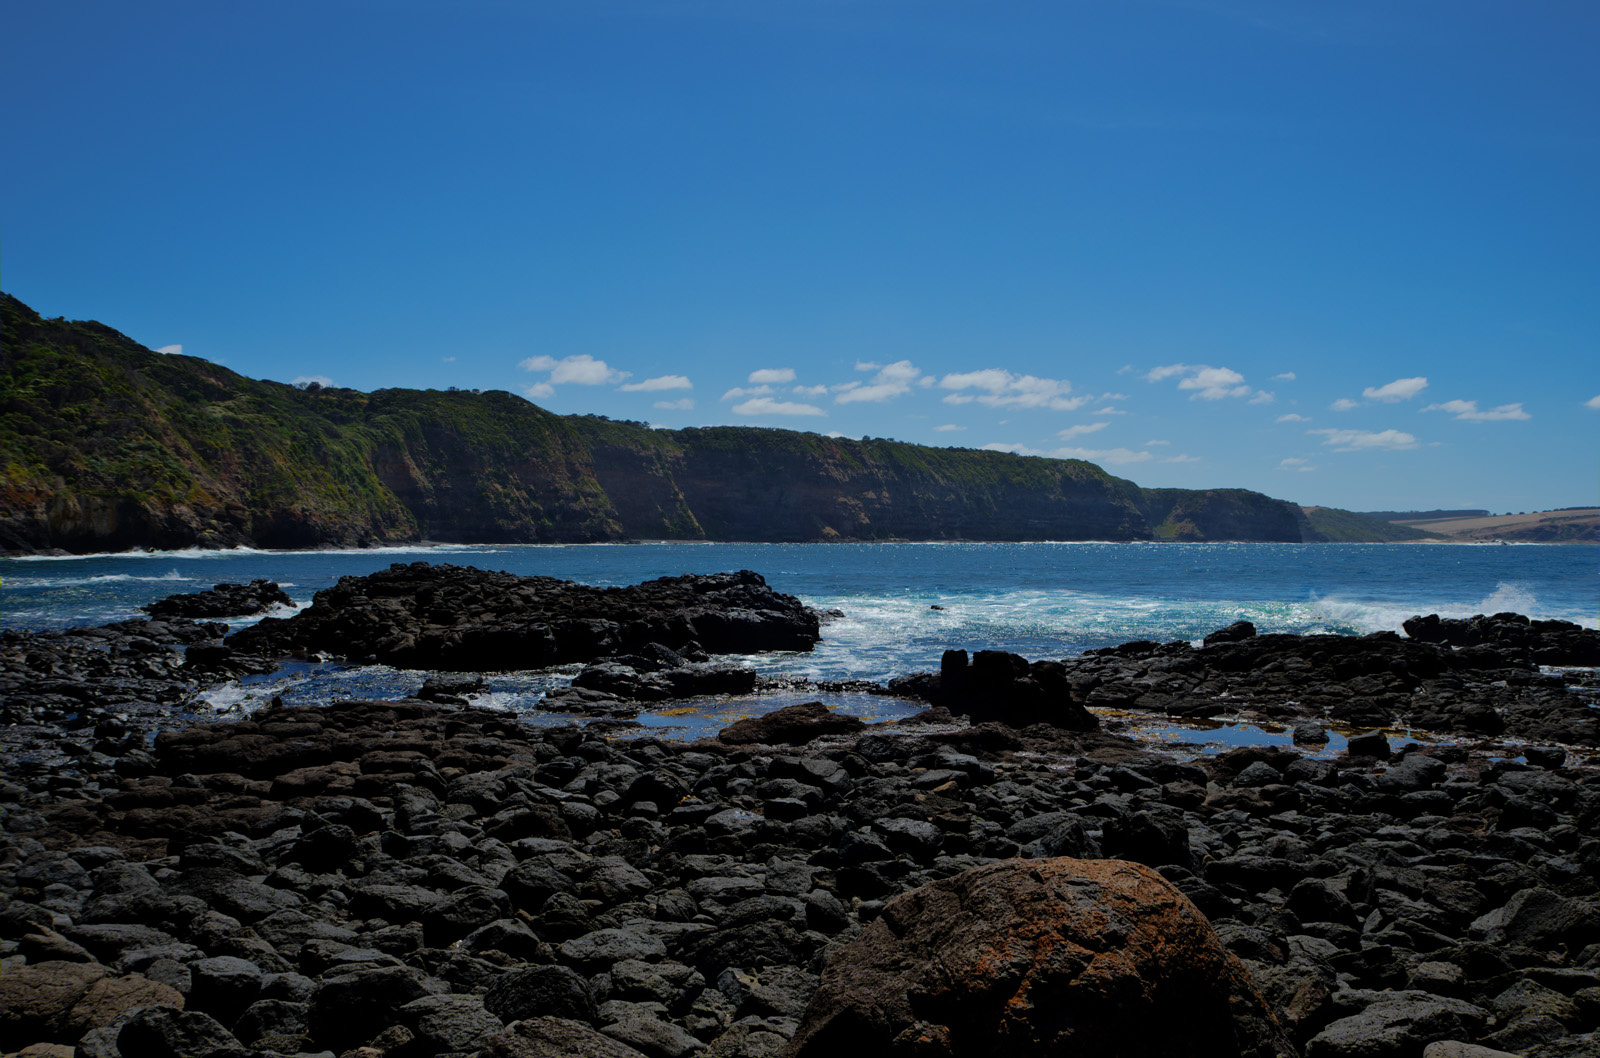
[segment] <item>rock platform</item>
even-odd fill
[[[339,621],[332,597],[314,620],[220,641],[222,626],[175,618],[0,638],[5,767],[0,782],[0,1052],[138,1058],[649,1056],[810,1056],[866,1039],[887,1055],[979,1056],[1002,1035],[1016,1053],[1297,1055],[1326,1058],[1502,1053],[1548,1058],[1600,1051],[1600,784],[1587,675],[1548,667],[1578,663],[1592,634],[1501,615],[1419,637],[1264,637],[1236,624],[1202,645],[1135,643],[1054,663],[996,653],[895,682],[936,706],[901,723],[866,725],[811,703],[730,725],[717,740],[667,743],[613,719],[538,728],[469,704],[476,677],[434,677],[418,699],[262,709],[242,721],[207,722],[178,715],[198,686],[273,666],[259,650],[326,650]],[[577,617],[600,622],[579,690],[614,701],[651,701],[740,672],[705,660],[749,621],[687,617],[695,638],[670,640],[673,618]],[[1334,760],[1256,746],[1189,761],[1098,728],[1107,707],[1176,717],[1222,715],[1370,728]],[[353,607],[360,650],[418,651],[477,590],[518,594],[526,585],[397,566]],[[692,609],[711,597],[804,637],[806,617],[741,573],[640,586]],[[1395,746],[1380,729],[1403,716],[1426,716],[1457,740]],[[444,609],[422,602],[433,579],[460,591]],[[495,640],[462,637],[458,662]],[[1168,1034],[1176,1013],[1204,1039]]]

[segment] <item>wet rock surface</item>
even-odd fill
[[[1080,1030],[1100,1054],[1199,1053],[1041,1020],[1029,996],[1060,1010],[1077,989],[1129,1002],[1160,973],[1086,975],[1083,959],[1134,960],[1143,914],[1117,902],[1115,879],[1129,878],[1197,939],[1163,948],[1161,972],[1225,983],[1233,1015],[1204,1034],[1217,1053],[1250,1054],[1258,1045],[1313,1056],[1505,1053],[1538,1056],[1594,1053],[1600,1024],[1600,785],[1585,675],[1540,670],[1552,641],[1570,658],[1590,633],[1526,623],[1527,638],[1453,644],[1398,637],[1281,637],[1229,629],[1206,645],[1135,643],[1058,662],[961,658],[961,671],[896,680],[939,705],[900,724],[866,725],[812,702],[728,726],[718,739],[689,744],[617,737],[614,722],[539,728],[466,704],[481,680],[434,676],[416,699],[263,710],[239,722],[197,723],[174,714],[195,688],[272,664],[220,640],[225,626],[174,618],[0,638],[5,765],[0,783],[0,1051],[47,1043],[93,1055],[721,1055],[814,1054],[847,1004],[838,983],[874,974],[891,1001],[854,1016],[895,1053],[967,1055],[984,1016],[1027,1047]],[[1327,726],[1380,727],[1395,716],[1435,716],[1437,731],[1538,739],[1534,746],[1399,745],[1372,730],[1334,760],[1256,746],[1187,762],[1102,730],[1086,706],[1286,721],[1309,746]],[[619,707],[731,679],[703,640],[623,639],[593,656],[572,696]],[[880,964],[894,944],[934,949],[956,933],[961,922],[977,957],[960,978],[908,984]],[[765,589],[739,575],[694,580],[754,613]],[[1169,1011],[1205,991],[1186,984],[1151,1001]],[[1015,914],[976,913],[1004,893]],[[1256,991],[1234,990],[1236,966]]]
[[[401,667],[461,671],[529,669],[620,654],[638,654],[654,646],[678,653],[734,654],[774,650],[810,650],[819,638],[819,617],[793,597],[773,591],[752,571],[662,578],[633,586],[602,588],[544,577],[526,577],[459,566],[414,562],[366,576],[343,577],[335,586],[317,592],[310,606],[288,619],[267,619],[228,638],[233,649],[269,656],[324,652]]]
[[[968,666],[963,650],[948,652],[940,673],[913,674],[890,682],[891,689],[974,717],[1019,723],[1049,722],[1080,729],[1082,708],[1124,710],[1189,720],[1219,717],[1290,724],[1309,719],[1344,728],[1402,728],[1447,735],[1600,747],[1600,712],[1595,709],[1594,673],[1547,672],[1543,667],[1600,665],[1600,632],[1559,621],[1531,621],[1516,614],[1456,621],[1417,617],[1405,623],[1423,639],[1384,632],[1361,636],[1258,634],[1235,625],[1206,637],[1199,649],[1186,642],[1135,641],[1057,661],[1028,663],[997,651],[981,651]],[[1023,693],[1011,693],[1008,680]]]
[[[280,605],[292,605],[293,600],[273,581],[258,579],[246,585],[231,583],[218,584],[207,591],[174,595],[147,605],[143,609],[153,617],[161,618],[180,617],[196,620],[261,615]]]

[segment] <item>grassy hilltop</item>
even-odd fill
[[[200,358],[156,353],[101,323],[43,319],[15,298],[0,294],[0,548],[16,552],[55,548],[73,552],[194,546],[318,547],[424,540],[444,542],[580,542],[634,538],[775,541],[902,539],[1039,540],[1259,540],[1392,539],[1395,531],[1428,534],[1325,508],[1306,509],[1247,490],[1144,489],[1090,463],[751,427],[719,427],[665,431],[594,416],[556,416],[510,393],[393,389],[363,392],[250,379]]]

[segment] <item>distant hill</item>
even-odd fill
[[[1436,533],[1423,529],[1395,523],[1367,514],[1325,507],[1301,507],[1304,519],[1303,538],[1309,542],[1403,542],[1443,538]]]
[[[633,539],[796,541],[900,539],[1274,541],[1392,539],[1390,525],[1346,512],[1309,509],[1245,489],[1146,489],[1090,463],[746,427],[662,431],[596,416],[556,416],[511,393],[392,389],[366,392],[250,379],[200,358],[156,353],[101,323],[43,319],[15,298],[0,293],[0,548],[11,551],[252,546],[298,548],[403,542],[576,542]]]
[[[1412,527],[1439,534],[1444,538],[1458,541],[1536,543],[1600,543],[1600,508],[1588,507],[1504,515],[1455,518],[1421,519],[1409,523]]]
[[[1464,518],[1487,517],[1491,513],[1487,510],[1434,510],[1432,511],[1386,511],[1354,512],[1366,517],[1388,522],[1411,522],[1451,518]]]

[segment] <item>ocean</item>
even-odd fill
[[[1193,641],[1236,620],[1251,620],[1261,632],[1357,634],[1396,629],[1413,614],[1458,616],[1509,611],[1596,627],[1600,609],[1600,548],[1591,546],[1410,544],[948,543],[519,545],[404,547],[349,551],[184,551],[0,559],[0,613],[6,628],[43,630],[140,617],[139,606],[168,595],[261,578],[275,580],[301,605],[343,575],[371,573],[395,562],[444,562],[614,586],[675,574],[750,569],[820,611],[831,612],[815,652],[740,658],[767,676],[880,682],[912,671],[936,669],[945,648],[1006,649],[1037,661],[1137,639]],[[275,695],[293,703],[401,695],[419,688],[423,673],[322,664],[290,666],[281,673],[210,691],[196,711],[236,715]],[[482,704],[512,709],[538,721],[539,697],[574,674],[576,667],[548,672],[494,674]],[[694,735],[708,722],[819,695],[771,696],[763,703],[697,703],[695,709],[640,717],[663,734]],[[873,719],[914,712],[916,705],[842,694],[829,703]]]

